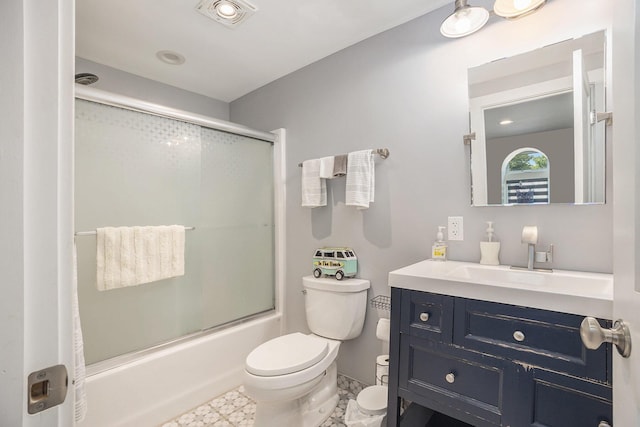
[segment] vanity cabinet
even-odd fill
[[[603,346],[595,351],[585,349],[579,336],[580,316],[518,306],[397,288],[392,288],[392,297],[388,426],[404,425],[399,422],[399,402],[402,398],[478,427],[491,426],[530,427],[601,427],[602,420],[612,426],[611,345]],[[602,326],[610,327],[610,321],[600,321]]]

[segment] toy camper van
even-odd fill
[[[317,278],[324,276],[334,276],[337,280],[341,280],[346,277],[355,277],[357,273],[357,258],[354,252],[351,248],[341,247],[326,247],[317,249],[313,258],[313,275]]]

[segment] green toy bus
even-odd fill
[[[317,278],[324,276],[334,276],[337,280],[341,280],[346,277],[355,277],[357,273],[357,258],[354,252],[351,248],[341,247],[326,247],[317,249],[313,258],[313,275]]]

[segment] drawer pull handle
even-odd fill
[[[455,381],[455,374],[453,373],[448,373],[445,377],[445,379],[448,383],[453,384]]]
[[[430,317],[429,313],[425,312],[422,312],[419,316],[419,317],[422,322],[426,322],[428,321]]]
[[[608,422],[604,421],[601,421],[598,426],[599,427],[611,427],[611,426]]]
[[[513,337],[516,341],[521,342],[525,340],[525,334],[521,331],[516,331],[513,333]]]

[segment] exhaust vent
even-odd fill
[[[259,9],[245,0],[201,0],[199,4],[196,6],[196,10],[202,14],[228,27],[235,28],[256,12]]]

